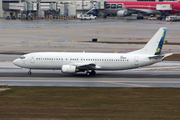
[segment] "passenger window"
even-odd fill
[[[106,4],[106,9],[110,9],[110,4]]]
[[[116,9],[116,4],[111,4],[111,9]]]
[[[118,4],[117,7],[118,9],[122,9],[122,4]]]

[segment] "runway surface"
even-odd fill
[[[150,66],[137,69],[120,71],[97,71],[97,75],[93,76],[86,76],[85,73],[71,74],[62,74],[61,71],[56,71],[36,70],[32,70],[33,75],[27,75],[27,70],[24,70],[13,65],[9,62],[1,62],[0,65],[0,84],[7,84],[11,86],[52,86],[73,87],[172,87],[179,88],[180,86],[180,62],[176,61],[164,61]]]

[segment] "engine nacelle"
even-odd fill
[[[62,73],[76,73],[76,66],[67,65],[63,65],[61,69]]]
[[[123,17],[130,16],[132,14],[130,13],[126,10],[120,10],[117,12],[117,16]]]

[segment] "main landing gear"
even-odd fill
[[[33,74],[31,72],[31,68],[28,73],[28,75],[29,75]]]
[[[137,16],[137,19],[144,19],[144,17],[142,16]]]
[[[92,70],[91,72],[87,70],[86,75],[88,76],[92,75],[96,75],[96,74],[95,70]]]
[[[138,19],[144,19],[143,15],[139,12],[137,18]]]

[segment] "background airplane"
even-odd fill
[[[176,14],[180,13],[180,1],[176,2],[150,2],[142,1],[144,2],[138,1],[106,1],[104,4],[104,9],[97,9],[100,11],[104,13],[105,13],[105,18],[107,14],[116,14],[118,16],[122,17],[129,16],[133,14],[138,14],[137,20],[138,19],[143,19],[143,15],[154,15],[159,14],[167,16],[167,15]]]
[[[12,62],[16,65],[23,68],[29,69],[28,75],[32,74],[31,73],[31,69],[45,69],[60,70],[64,73],[69,73],[86,72],[86,75],[94,75],[96,74],[95,70],[119,70],[132,69],[141,67],[153,64],[161,61],[166,57],[172,54],[170,53],[164,55],[160,55],[165,37],[167,29],[168,28],[160,28],[158,31],[145,46],[144,48],[132,52],[126,53],[89,53],[81,52],[83,53],[77,52],[41,52],[26,54],[15,60]]]

